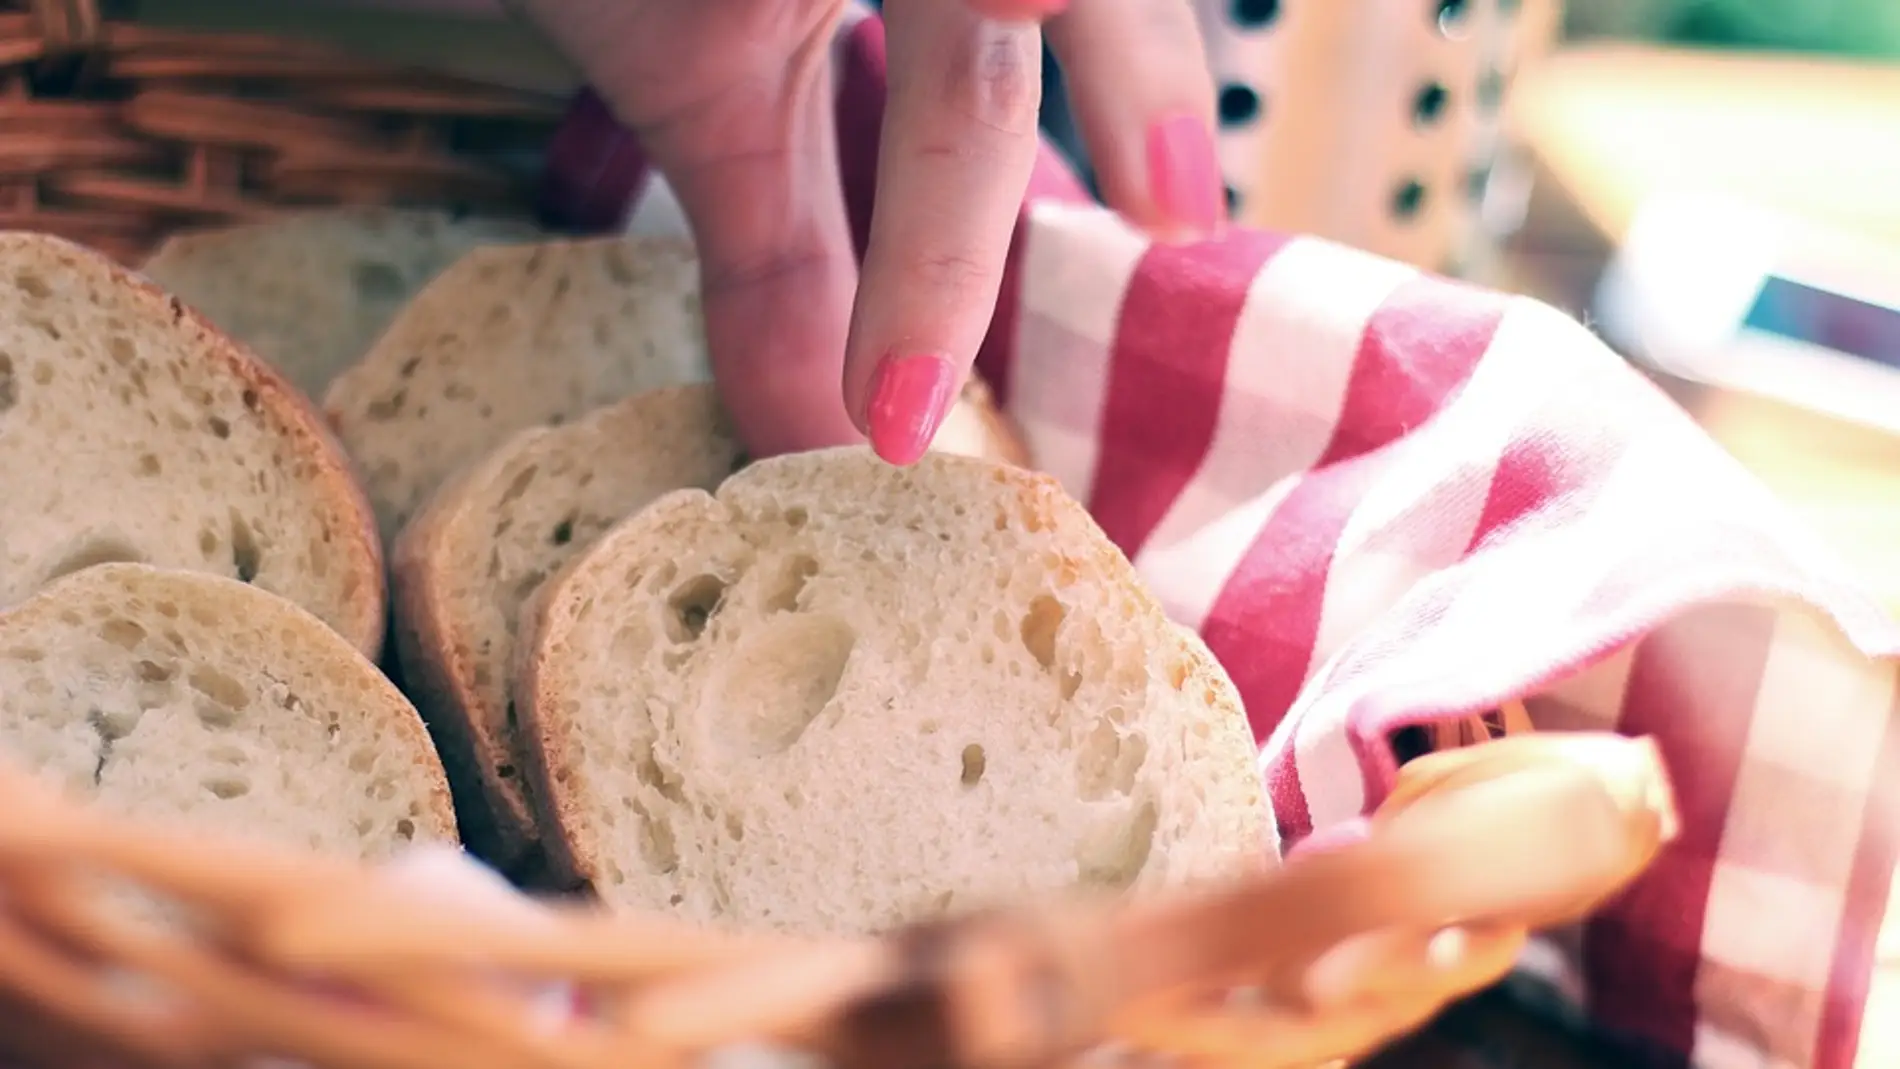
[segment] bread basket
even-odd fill
[[[0,228],[47,230],[136,264],[165,236],[180,229],[254,220],[288,209],[355,203],[402,203],[504,211],[527,204],[535,154],[561,113],[559,99],[356,58],[326,46],[257,35],[210,34],[155,28],[111,16],[102,0],[15,0],[0,10]]]
[[[0,783],[9,816],[0,833],[0,1053],[17,1065],[234,1066],[267,1056],[338,1069],[517,1069],[679,1065],[735,1046],[775,1045],[820,1055],[841,1069],[911,1065],[1003,1069],[1091,1060],[1132,1065],[1147,1059],[1291,1069],[1359,1056],[1424,1023],[1449,1001],[1493,983],[1511,968],[1529,930],[1579,918],[1641,871],[1674,830],[1670,792],[1649,744],[1607,736],[1524,735],[1430,755],[1408,764],[1366,839],[1224,887],[1139,903],[1047,902],[861,940],[812,941],[733,936],[562,906],[513,922],[457,901],[418,896],[369,871],[251,845],[96,818],[8,774]],[[125,908],[127,888],[164,911]]]
[[[557,904],[503,924],[488,912],[414,893],[377,871],[168,828],[111,822],[0,771],[0,1066],[237,1066],[278,1058],[327,1069],[517,1069],[679,1065],[736,1045],[776,1045],[822,1055],[840,1069],[925,1065],[985,1069],[1153,1059],[1288,1069],[1362,1056],[1506,973],[1530,930],[1578,918],[1641,872],[1673,830],[1669,790],[1653,747],[1607,736],[1520,736],[1521,709],[1435,731],[1377,816],[1372,837],[1230,885],[1143,903],[1043,902],[870,939],[819,941],[741,937]],[[528,205],[535,153],[562,111],[558,99],[363,60],[307,42],[155,29],[118,16],[98,0],[36,0],[0,6],[0,228],[49,231],[135,264],[169,234],[312,207],[379,202],[519,213]]]

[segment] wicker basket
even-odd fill
[[[560,100],[357,59],[319,45],[253,35],[200,34],[153,28],[103,16],[98,0],[36,0],[0,4],[0,229],[40,229],[91,245],[128,262],[138,262],[163,237],[180,229],[258,219],[286,209],[356,203],[400,203],[515,212],[528,204],[535,153],[560,116]]]
[[[0,773],[0,1064],[16,1066],[237,1066],[282,1057],[333,1069],[561,1069],[671,1065],[738,1042],[768,1042],[816,1051],[843,1069],[901,1069],[907,1065],[1003,1069],[1153,1054],[1266,1069],[1319,1064],[1367,1052],[1505,973],[1530,928],[1572,919],[1634,878],[1672,831],[1668,791],[1652,748],[1604,736],[1491,738],[1525,725],[1516,711],[1443,729],[1420,742],[1436,752],[1407,766],[1370,839],[1222,890],[1146,904],[1055,903],[867,940],[814,942],[724,936],[561,905],[500,925],[492,913],[416,895],[377,871],[159,827],[131,827],[42,792],[27,777]],[[136,264],[167,234],[314,206],[372,202],[518,211],[526,208],[536,152],[561,112],[558,100],[354,59],[327,48],[255,36],[178,33],[112,17],[94,0],[0,5],[0,229],[48,230]],[[1309,982],[1319,961],[1354,962],[1377,982],[1349,996]],[[550,1022],[545,985],[559,982],[563,1012]]]
[[[24,779],[0,776],[0,1028],[0,1055],[31,1066],[236,1066],[269,1056],[337,1069],[564,1069],[677,1065],[737,1044],[775,1044],[824,1056],[839,1069],[1023,1069],[1087,1058],[1109,1066],[1173,1057],[1185,1064],[1290,1069],[1358,1055],[1424,1023],[1447,1002],[1492,983],[1510,969],[1529,929],[1576,919],[1643,869],[1674,828],[1668,789],[1653,747],[1612,736],[1523,735],[1430,755],[1408,764],[1367,839],[1220,890],[1143,903],[1059,902],[862,940],[810,941],[718,935],[655,920],[558,907],[500,924],[496,912],[414,894],[363,868],[103,818],[39,792]],[[561,980],[586,1012],[548,1020],[547,992],[535,980]],[[166,908],[128,911],[126,887]],[[1327,983],[1346,964],[1354,982]]]

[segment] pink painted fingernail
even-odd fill
[[[1191,236],[1204,236],[1216,232],[1224,218],[1224,193],[1212,136],[1205,122],[1197,115],[1185,114],[1159,121],[1149,128],[1147,146],[1150,191],[1157,208],[1173,226]]]
[[[897,465],[911,465],[923,457],[948,413],[956,392],[956,371],[948,359],[933,355],[891,355],[886,356],[875,371],[866,412],[867,434],[874,449],[884,460]]]

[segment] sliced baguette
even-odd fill
[[[529,767],[551,825],[550,863],[616,906],[668,909],[702,923],[808,932],[872,930],[1033,893],[1078,886],[1138,892],[1234,872],[1265,856],[1267,832],[1251,737],[1232,684],[1196,639],[1172,623],[1087,514],[1049,479],[1008,466],[941,455],[895,470],[859,448],[765,460],[728,479],[714,495],[690,490],[667,495],[612,529],[542,588],[524,612],[516,699],[535,758]]]
[[[643,390],[710,379],[699,309],[696,259],[689,244],[675,239],[615,238],[475,249],[436,277],[404,308],[363,358],[336,378],[324,396],[325,411],[363,475],[385,539],[391,539],[441,482],[521,429],[572,420],[595,408]]]
[[[308,403],[276,373],[178,301],[99,255],[47,235],[0,233],[0,607],[18,603],[53,578],[102,561],[136,561],[240,578],[304,606],[372,658],[385,636],[382,559],[371,514],[343,453]]]
[[[314,617],[285,600],[235,580],[133,564],[106,564],[64,578],[0,617],[0,751],[70,793],[131,817],[171,819],[347,857],[378,859],[413,841],[455,841],[456,831],[446,782],[419,716],[372,664]]]
[[[144,265],[145,274],[265,359],[309,397],[318,397],[339,372],[362,356],[400,309],[428,281],[474,247],[532,241],[536,231],[524,223],[484,218],[456,218],[442,211],[377,207],[353,207],[297,213],[263,222],[177,235],[167,240]]]
[[[398,658],[406,685],[443,748],[470,847],[500,868],[514,869],[538,846],[539,834],[510,694],[517,618],[527,596],[610,526],[668,491],[693,487],[711,490],[742,462],[742,452],[710,384],[652,390],[594,411],[566,426],[525,430],[445,483],[400,534],[391,552],[391,572]],[[937,449],[1024,463],[1023,448],[974,380],[936,441]]]
[[[391,552],[391,569],[397,653],[406,684],[443,749],[471,849],[504,870],[518,865],[538,837],[509,690],[518,609],[539,584],[612,524],[668,491],[689,487],[713,488],[739,464],[742,454],[712,387],[701,385],[652,390],[598,410],[569,425],[526,430],[446,483],[400,535]]]

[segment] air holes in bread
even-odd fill
[[[131,726],[109,718],[104,711],[95,708],[87,711],[86,722],[96,736],[97,750],[91,776],[93,784],[97,785],[102,782],[105,766],[109,762],[114,742],[128,734]]]
[[[134,621],[121,618],[107,619],[100,627],[100,637],[109,643],[122,649],[129,650],[135,649],[147,636],[145,629]]]
[[[554,528],[550,536],[551,543],[558,546],[566,546],[573,541],[575,517],[569,516],[560,521]]]
[[[18,391],[14,375],[14,367],[12,357],[8,354],[0,353],[0,414],[5,412],[17,405]]]
[[[769,612],[795,612],[799,610],[801,597],[809,580],[817,575],[820,569],[817,559],[801,554],[792,557],[784,564],[777,583],[767,598],[766,607]]]
[[[1095,722],[1076,750],[1076,774],[1078,795],[1086,801],[1100,801],[1112,795],[1126,796],[1132,792],[1149,751],[1145,737],[1135,733],[1123,734],[1111,717],[1103,717]]]
[[[646,746],[635,764],[636,776],[642,784],[654,790],[669,802],[678,805],[684,804],[683,781],[676,772],[661,763],[651,746]]]
[[[352,287],[360,297],[371,300],[394,301],[406,297],[409,291],[400,272],[390,264],[373,261],[359,261],[353,265],[350,276]]]
[[[45,579],[47,583],[97,565],[111,563],[143,563],[143,557],[127,543],[114,538],[96,538],[84,542],[56,564]]]
[[[191,689],[222,709],[234,712],[249,705],[251,696],[244,684],[236,678],[208,665],[199,664],[191,667],[187,674],[187,682]]]
[[[658,874],[668,874],[677,870],[679,865],[677,841],[673,828],[660,816],[652,812],[638,800],[628,799],[627,804],[638,816],[642,825],[640,844],[642,860],[649,870]]]
[[[781,616],[748,637],[730,661],[721,691],[706,707],[730,715],[736,722],[714,726],[714,736],[744,757],[766,757],[791,749],[828,705],[839,688],[856,641],[856,634],[846,621],[826,615]]]
[[[1107,821],[1097,829],[1094,837],[1084,844],[1079,858],[1080,878],[1084,885],[1122,892],[1133,886],[1152,853],[1158,822],[1158,812],[1155,802],[1145,800],[1130,819]]]
[[[986,770],[986,752],[980,744],[972,743],[964,747],[961,754],[961,769],[960,782],[965,788],[973,787],[980,783]]]
[[[230,514],[232,563],[237,578],[246,583],[254,581],[259,572],[261,564],[261,549],[253,528],[234,508]]]
[[[1034,597],[1020,623],[1020,636],[1024,647],[1043,669],[1052,669],[1055,663],[1056,635],[1066,615],[1065,607],[1055,598],[1047,594]]]
[[[224,775],[205,779],[202,783],[204,789],[218,799],[229,800],[242,797],[250,792],[251,784],[248,778],[236,775]]]
[[[688,580],[675,589],[668,599],[667,631],[673,642],[690,642],[698,639],[719,607],[727,588],[727,582],[716,575],[704,574]]]

